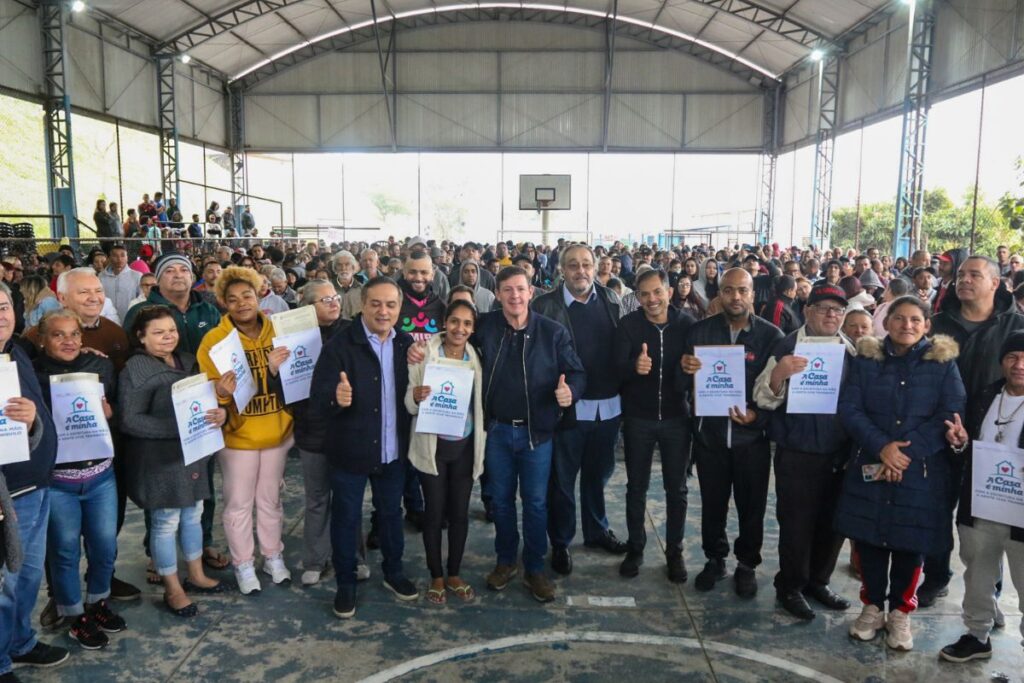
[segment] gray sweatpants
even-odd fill
[[[329,566],[331,555],[330,526],[331,492],[328,460],[324,454],[300,449],[305,491],[305,509],[303,535],[303,551],[302,556],[303,568],[308,571],[321,571]]]
[[[1004,552],[1008,561],[1009,574],[1018,593],[1019,609],[1024,610],[1024,542],[1011,541],[1009,525],[974,518],[974,526],[958,525],[960,544],[960,556],[966,567],[964,576],[965,592],[963,603],[963,620],[970,634],[982,642],[987,642],[999,609],[995,595],[995,586],[1000,577],[1001,564]],[[1021,621],[1021,634],[1024,639],[1024,620]]]

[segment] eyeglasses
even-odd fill
[[[839,317],[843,315],[846,309],[841,307],[825,306],[817,304],[813,307],[823,315],[828,316]]]
[[[328,305],[339,302],[341,298],[340,295],[332,295],[334,296],[321,297],[318,301],[324,305]]]

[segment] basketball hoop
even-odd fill
[[[554,201],[551,199],[541,199],[537,201],[537,210],[540,211],[546,210]]]

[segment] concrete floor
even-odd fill
[[[777,569],[774,494],[770,494],[763,567],[758,570],[760,592],[754,601],[740,601],[727,580],[708,593],[696,593],[691,583],[704,562],[699,539],[700,491],[691,490],[685,557],[692,579],[682,587],[667,582],[664,564],[664,507],[659,473],[654,476],[649,504],[647,560],[638,579],[624,580],[617,574],[618,559],[599,551],[574,547],[575,572],[557,581],[558,599],[548,606],[534,602],[517,581],[502,593],[486,591],[483,578],[493,565],[493,534],[475,494],[471,509],[472,520],[463,576],[479,590],[476,603],[436,607],[425,602],[399,603],[380,585],[379,554],[371,552],[372,578],[360,586],[357,617],[343,622],[332,616],[333,579],[307,590],[299,586],[303,493],[299,460],[289,459],[285,486],[286,558],[296,580],[287,588],[265,583],[261,596],[198,597],[200,616],[184,621],[161,609],[159,587],[145,586],[141,512],[132,507],[120,540],[119,576],[145,588],[142,602],[114,605],[128,622],[129,631],[111,636],[111,646],[100,652],[84,652],[63,633],[43,633],[43,639],[72,649],[72,661],[53,672],[17,671],[26,681],[198,681],[227,680],[318,681],[654,681],[987,681],[1004,672],[1010,681],[1024,681],[1024,652],[1021,648],[1016,591],[1008,585],[1000,603],[1008,616],[1006,628],[993,634],[993,660],[955,666],[938,660],[937,650],[961,635],[962,567],[958,561],[949,597],[913,616],[915,651],[901,654],[888,651],[880,639],[868,644],[852,642],[845,631],[860,607],[845,613],[821,612],[812,623],[801,623],[776,608],[770,579]],[[621,462],[609,487],[609,514],[614,530],[625,537],[624,506],[625,474]],[[406,529],[406,573],[423,589],[428,581],[420,537]],[[848,573],[845,549],[832,587],[853,600],[860,585]]]

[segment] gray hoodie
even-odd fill
[[[479,314],[490,312],[493,306],[495,299],[495,295],[488,289],[480,286],[481,278],[480,274],[482,267],[477,261],[471,260],[467,260],[460,265],[459,282],[464,284],[464,269],[469,265],[474,265],[477,269],[477,282],[472,288],[474,291],[474,302]]]

